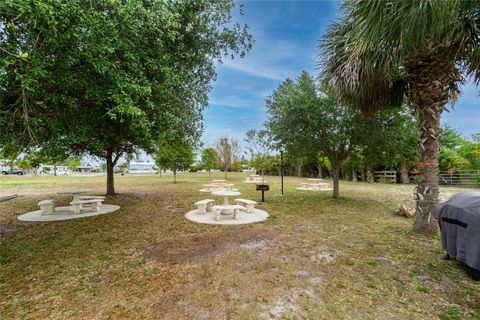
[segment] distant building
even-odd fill
[[[88,173],[94,171],[99,171],[95,169],[97,168],[93,166],[89,163],[82,162],[77,168],[75,171],[78,172],[84,173]]]
[[[3,171],[5,169],[11,169],[9,168],[7,162],[8,164],[7,160],[3,159],[0,159],[0,171]]]
[[[68,166],[64,166],[60,165],[56,166],[52,165],[40,165],[37,169],[37,173],[44,174],[49,174],[54,175],[56,169],[56,174],[59,175],[69,175],[71,172]]]
[[[129,165],[128,169],[129,173],[154,173],[158,171],[158,169],[155,163],[149,162],[131,162]]]

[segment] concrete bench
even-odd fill
[[[214,205],[215,201],[211,199],[207,199],[196,202],[195,205],[197,206],[198,212],[204,214],[208,212],[206,211],[212,211],[212,206]]]
[[[240,198],[234,200],[236,204],[242,205],[243,209],[245,204],[246,208],[246,212],[249,213],[254,213],[255,211],[255,204],[256,206],[257,202],[251,200],[245,199],[240,199]]]
[[[40,208],[41,212],[42,215],[46,215],[53,214],[54,208],[53,200],[49,199],[41,201],[38,204]]]
[[[216,211],[216,215],[215,220],[219,221],[222,214],[223,215],[233,215],[233,218],[237,220],[239,219],[238,212],[244,209],[244,207],[240,205],[216,205],[212,208]]]
[[[78,200],[70,202],[71,207],[72,206],[74,214],[78,214],[83,210],[88,208],[98,212],[101,208],[101,206],[103,199],[100,199],[96,198],[94,199],[90,199]]]

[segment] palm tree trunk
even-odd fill
[[[441,59],[441,53],[434,53],[424,57],[418,57],[412,60],[406,65],[410,78],[412,99],[417,109],[419,116],[419,123],[421,135],[420,146],[420,151],[419,176],[416,191],[416,217],[413,230],[417,233],[424,234],[435,234],[438,228],[435,217],[435,209],[438,202],[439,145],[439,141],[441,133],[440,126],[440,120],[441,114],[448,100],[448,86],[452,69],[451,63],[443,63]]]
[[[409,169],[410,169],[407,163],[405,162],[404,161],[401,165],[400,170],[400,176],[401,182],[402,184],[406,184],[410,183],[409,174]]]

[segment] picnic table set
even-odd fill
[[[257,184],[263,184],[269,182],[265,180],[264,179],[262,176],[254,174],[247,176],[246,179],[242,182],[246,183]]]
[[[86,189],[80,189],[76,190],[63,190],[56,193],[63,195],[73,195],[73,200],[69,203],[70,207],[68,209],[75,214],[80,214],[84,212],[100,211],[102,207],[102,203],[106,197],[102,196],[81,195],[83,194],[92,192],[92,190]],[[41,211],[41,215],[48,215],[55,214],[54,199],[47,199],[39,202],[38,204]]]
[[[301,183],[301,186],[296,188],[297,190],[308,191],[326,191],[331,190],[333,189],[329,188],[329,184],[321,182],[324,179],[314,178],[311,178],[307,179],[307,182]]]
[[[198,191],[203,192],[210,193],[214,191],[228,190],[229,191],[238,191],[238,189],[234,189],[234,184],[230,184],[226,183],[228,181],[226,180],[212,180],[212,182],[207,184],[204,184],[204,188],[203,188]]]
[[[223,199],[223,204],[219,205],[215,205],[215,200],[211,199],[207,199],[201,200],[195,203],[197,207],[197,214],[205,214],[209,212],[215,212],[215,220],[218,221],[223,217],[229,217],[238,220],[241,212],[250,213],[256,212],[254,207],[256,202],[251,200],[238,198],[234,199],[235,204],[231,204],[229,198],[239,196],[242,194],[236,189],[235,189],[233,184],[228,184],[226,180],[212,180],[212,183],[204,184],[205,188],[199,190],[202,192],[208,192],[215,196],[222,197]]]

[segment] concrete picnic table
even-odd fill
[[[232,196],[237,196],[241,195],[241,193],[237,191],[223,190],[217,190],[219,191],[214,191],[213,190],[212,195],[221,196],[224,198],[224,205],[229,205],[229,200],[228,198]]]
[[[57,194],[73,195],[74,197],[73,201],[78,201],[78,198],[81,194],[93,192],[93,190],[87,189],[73,189],[71,190],[62,190],[57,192]]]
[[[70,190],[62,190],[57,192],[57,194],[66,195],[73,195],[73,201],[71,202],[78,202],[79,200],[79,196],[82,194],[93,192],[93,190],[87,189],[72,189]],[[74,211],[74,206],[71,206],[71,211]]]

